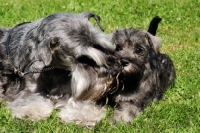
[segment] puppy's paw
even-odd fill
[[[15,101],[8,103],[8,109],[9,107],[12,111],[13,117],[16,117],[22,119],[22,118],[26,118],[34,121],[39,120],[46,118],[51,114],[53,110],[53,106],[52,102],[48,99],[46,99],[41,96],[37,94],[32,94],[27,97],[20,97],[15,100]]]
[[[137,114],[138,115],[140,113],[140,109],[134,105],[130,104],[123,103],[125,104],[121,105],[119,105],[121,106],[114,111],[114,115],[113,118],[115,122],[122,122],[127,123],[133,120]]]
[[[74,101],[71,99],[70,99],[65,107],[61,109],[61,112],[59,113],[61,120],[67,123],[74,122],[79,125],[82,126],[92,127],[103,118],[105,117],[106,113],[106,109],[102,107],[103,108],[98,107],[95,103],[88,101]]]

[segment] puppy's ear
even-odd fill
[[[56,48],[60,46],[60,38],[58,37],[53,37],[51,38],[50,39],[50,46],[51,50],[55,50]]]
[[[156,54],[159,50],[162,42],[161,38],[154,36],[147,32],[147,33],[150,38],[152,42],[153,47],[152,45],[153,48],[156,52]]]
[[[81,14],[83,15],[83,17],[88,19],[88,20],[92,17],[95,19],[98,25],[103,32],[104,30],[104,29],[100,22],[100,18],[101,20],[100,16],[97,15],[91,12],[85,12]]]
[[[156,34],[156,30],[157,32],[158,25],[162,19],[158,16],[155,16],[150,23],[148,31],[149,33],[155,36]]]

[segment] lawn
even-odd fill
[[[27,120],[20,120],[12,117],[11,112],[5,108],[5,102],[0,103],[0,133],[23,133],[27,132],[44,133],[77,133],[95,132],[110,133],[134,133],[132,132],[150,133],[171,132],[200,133],[200,37],[200,0],[167,0],[163,1],[157,0],[145,0],[141,1],[131,0],[118,0],[114,1],[104,0],[99,1],[95,0],[12,0],[1,0],[0,7],[0,25],[3,27],[12,27],[19,23],[27,21],[33,21],[56,12],[70,12],[77,13],[87,11],[93,12],[101,16],[101,21],[106,33],[114,32],[118,28],[128,28],[133,27],[139,29],[143,29],[147,30],[150,20],[157,15],[161,17],[162,21],[159,26],[157,36],[161,37],[163,41],[161,49],[161,52],[168,54],[174,62],[176,69],[177,77],[175,86],[167,91],[162,101],[158,103],[153,103],[146,108],[145,111],[130,123],[126,125],[121,124],[115,125],[110,123],[106,118],[99,123],[92,129],[83,128],[79,127],[74,124],[63,124],[57,116],[58,111],[54,111],[52,115],[47,119],[42,121],[34,122]]]

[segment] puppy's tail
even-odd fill
[[[158,26],[159,22],[162,20],[159,16],[155,16],[150,23],[148,31],[149,33],[155,36],[156,34],[156,33]]]
[[[85,12],[81,14],[85,17],[83,18],[87,18],[88,20],[92,17],[95,19],[98,25],[103,32],[104,30],[104,29],[100,22],[100,18],[101,20],[100,16],[97,15],[91,12]]]

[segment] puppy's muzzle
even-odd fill
[[[128,66],[129,65],[129,61],[125,59],[122,59],[121,61],[121,65],[124,67]]]

